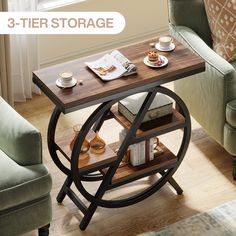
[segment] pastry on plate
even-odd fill
[[[161,57],[158,53],[157,51],[153,50],[151,51],[149,51],[148,54],[148,62],[153,65],[160,65],[164,62],[163,61]]]
[[[148,54],[148,58],[149,62],[154,62],[158,61],[158,59],[159,55],[158,52],[153,50],[154,51],[149,51]]]

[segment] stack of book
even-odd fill
[[[157,149],[156,150],[157,142],[158,138],[152,138],[147,140],[146,140],[129,146],[129,151],[130,155],[129,158],[129,162],[132,166],[136,166],[141,165],[153,160]],[[119,137],[120,143],[122,143],[127,133],[127,131],[128,130],[124,129],[120,132]],[[158,150],[159,153],[161,153],[160,147]]]

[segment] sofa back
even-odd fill
[[[188,27],[195,31],[208,45],[208,46],[212,47],[212,43],[211,32],[209,26],[205,9],[204,0],[168,0],[169,22],[174,25],[180,25]]]

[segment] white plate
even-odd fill
[[[166,52],[171,51],[175,49],[175,44],[173,43],[171,43],[169,47],[164,48],[160,46],[159,42],[157,43],[156,43],[155,47],[157,50]]]
[[[61,79],[60,78],[56,80],[56,85],[61,88],[69,88],[73,87],[77,84],[77,80],[74,78],[72,78],[71,82],[67,84],[61,83]]]
[[[143,61],[145,65],[150,66],[148,67],[159,68],[166,66],[168,63],[168,59],[164,56],[160,55],[160,56],[164,62],[162,64],[158,65],[154,65],[149,62],[148,57],[148,56],[145,57]]]

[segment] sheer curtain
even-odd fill
[[[12,81],[14,94],[14,101],[24,101],[28,98],[32,98],[32,93],[40,93],[39,89],[33,84],[32,79],[32,71],[39,68],[38,47],[38,40],[37,35],[27,35],[21,34],[23,35],[11,35],[10,38],[11,60]],[[19,1],[12,0],[8,0],[8,11],[37,11],[37,6],[38,0],[17,0]]]
[[[10,49],[9,36],[7,35],[0,35],[0,96],[1,96],[11,105],[13,105],[13,95],[11,79],[10,60]],[[2,0],[4,1],[0,1],[0,11],[7,11],[7,0]]]

